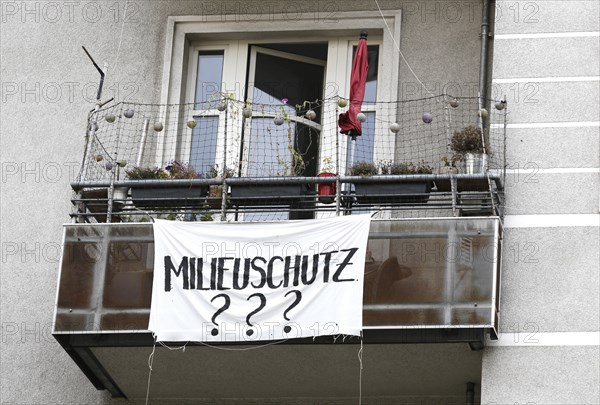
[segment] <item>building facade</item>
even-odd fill
[[[144,401],[147,394],[151,403],[354,403],[425,404],[599,404],[599,295],[599,70],[600,8],[596,1],[310,1],[306,2],[204,1],[118,1],[1,1],[1,71],[2,231],[0,397],[2,404],[96,404]],[[490,212],[471,214],[494,224],[490,244],[501,253],[494,262],[494,297],[499,316],[485,332],[482,348],[466,335],[447,336],[448,323],[441,322],[437,335],[418,327],[427,317],[412,318],[413,329],[402,335],[380,336],[362,347],[362,364],[357,359],[360,343],[287,344],[228,351],[201,346],[173,351],[157,346],[151,374],[147,363],[153,348],[123,332],[116,344],[104,345],[95,340],[75,350],[59,337],[61,264],[65,275],[66,252],[63,225],[94,217],[92,209],[70,217],[85,197],[70,185],[82,180],[107,181],[108,177],[94,177],[97,154],[90,148],[90,109],[102,108],[103,119],[114,110],[120,121],[129,107],[143,114],[176,117],[156,134],[189,134],[139,150],[140,139],[134,137],[129,159],[160,164],[175,158],[193,161],[205,171],[217,164],[237,164],[246,176],[261,176],[250,163],[272,165],[282,160],[262,144],[246,147],[239,161],[233,158],[242,147],[234,142],[236,132],[250,134],[240,114],[225,121],[210,96],[217,93],[244,104],[265,89],[255,83],[288,83],[271,94],[275,99],[324,100],[348,96],[353,52],[361,30],[368,31],[371,67],[364,110],[374,129],[371,144],[355,150],[361,160],[428,161],[438,170],[439,152],[421,139],[445,128],[435,126],[448,111],[462,125],[469,116],[476,122],[482,77],[487,90],[490,131],[501,136],[490,164],[499,178],[490,195]],[[322,170],[328,155],[339,168],[349,164],[349,148],[337,146],[336,104],[320,104],[319,148],[305,166],[312,177]],[[383,219],[429,220],[433,228],[447,224],[455,207],[440,193],[440,211],[391,213]],[[447,257],[411,239],[412,269],[439,261],[446,267]],[[98,72],[80,46],[84,46],[106,74],[101,98],[103,106],[97,106]],[[376,136],[393,121],[401,128],[390,147]],[[462,117],[444,104],[437,114],[438,100],[453,101],[474,107]],[[374,255],[392,246],[407,246],[395,241],[370,242]],[[287,213],[272,217],[248,211],[243,218],[259,220],[287,219]],[[427,112],[433,113],[433,125],[423,125]],[[460,218],[479,230],[476,219]],[[486,53],[481,38],[489,28]],[[481,19],[489,5],[489,26]],[[314,129],[309,123],[297,119],[296,125]],[[290,149],[292,164],[300,143]],[[110,125],[102,119],[98,134]],[[417,300],[428,292],[411,292]],[[205,84],[219,83],[218,92]],[[455,324],[469,324],[468,317]]]

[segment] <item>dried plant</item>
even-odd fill
[[[165,170],[169,172],[169,178],[174,179],[187,179],[202,178],[203,176],[202,174],[197,172],[191,164],[187,163],[182,163],[175,160],[170,162],[165,166]]]
[[[401,175],[406,174],[429,174],[433,173],[433,169],[426,161],[422,161],[417,164],[413,164],[412,162],[406,163],[385,163],[381,165],[382,174]]]
[[[168,178],[168,173],[161,168],[134,167],[125,171],[129,179],[134,180],[159,179],[164,179]]]
[[[377,166],[375,163],[363,161],[359,161],[352,165],[350,169],[350,175],[355,176],[369,176],[376,175],[378,171]]]
[[[195,171],[192,165],[188,163],[182,163],[175,160],[170,162],[163,168],[134,167],[126,171],[128,178],[132,180],[163,179],[188,179],[203,178],[202,174]]]
[[[489,138],[487,129],[483,132],[486,140],[484,149],[484,145],[482,133],[480,128],[470,125],[459,131],[455,131],[452,137],[450,147],[455,153],[452,160],[462,161],[465,154],[470,153],[478,154],[483,153],[490,153],[489,143],[488,138]]]

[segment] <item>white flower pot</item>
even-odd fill
[[[467,153],[464,158],[465,166],[465,174],[482,174],[487,171],[488,163],[488,154],[479,154]]]

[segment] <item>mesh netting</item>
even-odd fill
[[[318,101],[300,106],[264,104],[249,104],[234,100],[223,100],[215,103],[166,105],[120,103],[91,114],[89,125],[96,128],[88,143],[80,180],[123,180],[128,178],[126,172],[136,167],[149,168],[163,168],[175,161],[192,166],[198,178],[207,178],[224,175],[241,177],[315,176],[322,171],[348,175],[351,164],[359,162],[373,162],[379,167],[395,163],[430,166],[436,174],[444,164],[444,160],[452,161],[455,154],[450,147],[452,134],[468,126],[481,127],[478,98],[454,98],[442,95],[411,101],[364,103],[362,109],[365,120],[362,124],[362,134],[353,141],[351,137],[339,133],[337,123],[338,115],[347,109],[338,106],[337,99]],[[491,107],[488,111],[488,125],[483,138],[489,152],[489,169],[504,170],[504,118],[506,111]]]

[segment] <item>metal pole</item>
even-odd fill
[[[471,382],[468,382],[467,384],[466,401],[466,405],[474,405],[474,388],[475,384]]]
[[[490,0],[483,0],[481,31],[481,41],[480,64],[480,76],[479,83],[480,105],[486,107],[488,74],[488,53],[489,30]],[[485,122],[485,119],[481,120]]]
[[[340,181],[340,160],[339,139],[340,135],[336,125],[335,135],[336,133],[335,142],[336,164],[336,173],[337,177],[336,182],[336,216],[340,216],[341,194],[342,196],[341,189],[342,185]],[[339,111],[337,102],[336,101],[335,110],[335,117],[339,117]]]
[[[227,120],[229,104],[226,97],[224,97],[225,106],[224,115],[225,113],[224,122],[224,132],[223,155],[222,180],[223,180],[222,184],[223,190],[222,188],[221,211],[221,221],[226,221],[227,194],[226,172],[227,158],[227,130],[228,120]]]
[[[149,120],[150,119],[146,118],[143,124],[143,128],[140,145],[138,152],[138,155],[136,161],[136,166],[140,166],[141,164],[142,159],[146,143],[147,136],[149,127]]]

